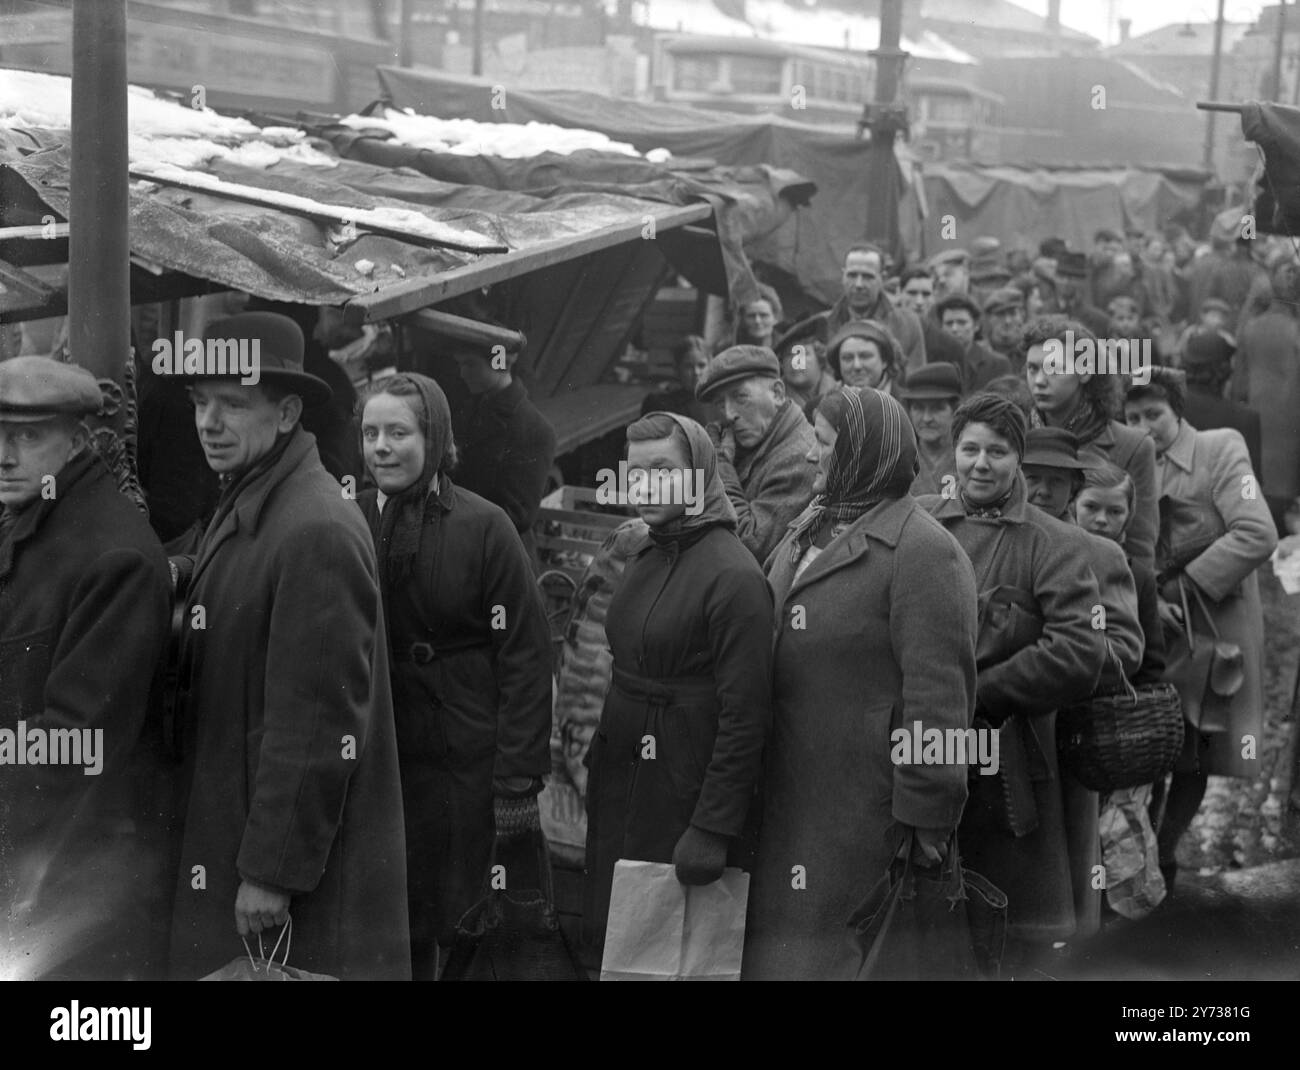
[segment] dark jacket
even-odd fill
[[[532,556],[534,543],[532,530],[555,455],[556,437],[553,428],[531,402],[523,385],[516,379],[503,389],[472,398],[469,404],[454,414],[453,427],[460,460],[454,474],[458,485],[503,508]]]
[[[543,777],[550,770],[551,654],[549,627],[526,552],[503,510],[444,478],[435,506],[427,510],[412,581],[400,587],[386,608],[392,663],[393,700],[404,802],[413,936],[417,941],[433,933],[450,940],[456,922],[477,898],[487,871],[494,833],[493,812],[494,779]],[[379,529],[376,491],[368,489],[358,500],[373,534]],[[433,657],[418,649],[412,657],[412,644],[431,643]]]
[[[964,394],[969,395],[980,391],[992,380],[1015,373],[1008,358],[994,351],[978,340],[966,349],[958,365],[962,376]]]
[[[1246,443],[1251,465],[1258,477],[1262,471],[1261,434],[1261,422],[1259,414],[1254,409],[1204,390],[1198,386],[1189,384],[1182,418],[1199,430],[1230,428],[1241,434]]]
[[[410,976],[402,806],[384,630],[374,551],[363,517],[321,465],[312,435],[297,428],[280,457],[242,489],[228,513],[220,508],[200,547],[188,601],[191,625],[195,608],[203,606],[205,629],[184,632],[186,758],[192,774],[172,930],[172,970],[177,978],[195,978],[215,970],[244,952],[234,929],[233,906],[241,878],[291,893],[292,965],[349,979],[404,979]],[[196,888],[198,866],[206,884]]]
[[[852,977],[856,963],[844,923],[889,865],[888,832],[899,825],[954,828],[967,796],[967,769],[959,765],[893,764],[893,733],[920,720],[925,728],[966,729],[971,723],[975,699],[976,589],[971,565],[955,540],[908,496],[877,505],[848,527],[796,579],[791,537],[785,538],[769,560],[769,580],[779,601],[776,623],[773,729],[765,760],[762,827],[751,890],[744,962],[746,979],[838,979]],[[806,887],[792,885],[792,866],[804,867]]]
[[[145,881],[162,863],[140,833],[153,807],[147,795],[154,771],[140,761],[154,756],[143,736],[152,685],[164,646],[170,598],[167,561],[144,515],[118,491],[113,476],[93,454],[83,453],[56,474],[54,499],[37,501],[19,514],[8,534],[9,566],[0,565],[0,729],[15,731],[22,720],[28,730],[85,729],[101,731],[101,773],[86,776],[83,765],[0,765],[0,934],[18,976],[74,979],[138,977],[153,964],[146,961],[150,903],[156,908],[159,890]],[[24,900],[31,905],[23,920],[32,933],[53,922],[59,935],[75,935],[64,956],[46,953],[22,933],[4,931],[12,908]]]
[[[584,923],[589,943],[603,943],[614,864],[620,858],[667,862],[688,825],[733,838],[732,864],[740,860],[735,839],[744,831],[760,769],[761,755],[771,719],[772,601],[766,582],[751,554],[728,528],[715,525],[683,548],[659,548],[648,539],[632,554],[606,617],[606,631],[613,657],[613,679],[589,756],[587,878]]]
[[[734,463],[719,455],[718,471],[729,499],[737,515],[737,535],[758,561],[762,562],[784,535],[787,525],[801,513],[813,497],[814,468],[806,461],[815,439],[813,427],[794,403],[788,400],[777,413],[764,439],[751,450],[738,450]]]
[[[957,538],[971,559],[979,587],[980,611],[976,715],[1003,725],[999,775],[975,777],[959,830],[963,860],[1009,896],[1009,933],[1031,940],[1065,939],[1074,932],[1076,921],[1061,776],[1057,763],[1055,717],[1058,707],[1084,700],[1093,693],[1107,659],[1102,633],[1091,628],[1093,607],[1100,604],[1100,591],[1091,570],[1080,560],[1075,531],[1025,502],[1024,479],[1020,476],[1000,520],[966,516],[961,500],[930,496],[918,500]],[[1008,798],[1023,801],[1008,807]]]

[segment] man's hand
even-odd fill
[[[725,869],[728,837],[689,826],[676,844],[672,859],[679,882],[685,885],[705,885],[720,879]]]
[[[1158,598],[1158,611],[1160,620],[1165,631],[1174,634],[1182,631],[1184,627],[1183,615],[1181,606]]]
[[[941,829],[914,827],[915,836],[912,857],[913,862],[923,865],[932,865],[940,863],[946,858],[952,829]]]
[[[288,921],[290,895],[262,888],[245,880],[241,882],[236,896],[235,913],[237,931],[240,936],[245,936],[283,925]]]

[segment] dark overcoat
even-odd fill
[[[751,891],[743,969],[746,979],[846,979],[859,963],[845,928],[850,915],[889,866],[888,831],[900,825],[940,828],[955,827],[967,795],[966,765],[893,764],[891,734],[921,721],[923,728],[964,729],[971,725],[975,696],[976,592],[972,567],[957,542],[908,495],[870,510],[834,539],[796,580],[789,535],[769,559],[769,579],[777,598],[773,727],[765,762],[762,827]]]
[[[392,663],[393,696],[406,819],[407,853],[413,936],[451,938],[456,922],[481,893],[494,837],[493,780],[542,777],[550,771],[551,691],[551,644],[545,612],[524,547],[503,509],[445,479],[427,510],[411,581],[394,591],[386,608]],[[367,490],[358,499],[373,533],[379,529],[375,490]],[[430,644],[430,659],[417,647],[420,643]]]
[[[1102,632],[1092,627],[1094,607],[1102,604],[1098,584],[1077,539],[1078,532],[1026,502],[1023,477],[1017,475],[1011,498],[996,520],[966,516],[961,500],[930,496],[919,500],[962,544],[973,564],[980,597],[977,714],[1003,726],[999,775],[971,779],[971,794],[958,832],[964,860],[1005,892],[1009,899],[1008,928],[1012,935],[1034,941],[1066,939],[1076,930],[1061,775],[1056,754],[1055,718],[1058,707],[1088,699],[1098,683],[1107,655]],[[1008,808],[1007,798],[1025,800]]]
[[[15,731],[22,720],[28,730],[102,729],[101,772],[86,776],[85,765],[36,766],[0,765],[0,936],[12,924],[7,948],[22,977],[135,978],[147,971],[148,919],[138,915],[159,901],[160,851],[148,837],[156,749],[143,737],[150,695],[166,637],[170,583],[163,550],[143,514],[119,492],[112,474],[88,451],[56,473],[54,499],[37,501],[19,514],[10,533],[8,566],[0,564],[0,729]]]
[[[742,861],[740,843],[759,776],[762,750],[770,723],[772,606],[770,593],[758,564],[730,529],[714,525],[684,547],[661,547],[648,540],[633,552],[607,614],[606,631],[613,658],[613,679],[589,755],[587,869],[584,926],[586,943],[603,944],[614,865],[619,858],[670,863],[675,845],[688,826],[732,838],[731,864]]]
[[[241,878],[290,893],[293,924],[291,965],[348,979],[410,979],[403,818],[387,654],[374,549],[363,516],[321,465],[313,437],[298,427],[278,460],[243,487],[229,512],[219,510],[200,547],[188,601],[190,614],[182,651],[186,759],[192,775],[173,918],[171,967],[176,978],[199,978],[244,953],[235,929],[234,904]],[[205,618],[202,631],[193,627],[199,606]]]

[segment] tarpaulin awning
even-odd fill
[[[1241,123],[1243,136],[1258,145],[1264,156],[1263,172],[1258,178],[1254,213],[1257,231],[1300,236],[1300,108],[1270,103],[1252,103],[1241,106]]]

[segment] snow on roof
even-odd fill
[[[208,108],[192,108],[160,96],[147,88],[128,86],[128,149],[131,162],[192,168],[217,159],[252,167],[265,168],[285,159],[316,167],[329,168],[337,166],[336,158],[311,146],[304,132],[295,128],[275,127],[261,128],[242,118],[224,116]],[[0,68],[0,126],[11,128],[36,127],[62,129],[71,127],[71,79],[66,76]]]
[[[399,144],[455,155],[486,155],[510,159],[531,157],[547,152],[564,155],[587,149],[640,157],[640,153],[630,144],[614,141],[602,133],[532,121],[525,124],[482,122],[469,119],[444,119],[416,113],[410,109],[398,110],[386,107],[382,115],[352,115],[341,119],[342,124],[357,130],[383,129]]]
[[[653,29],[703,35],[759,38],[791,44],[862,52],[879,47],[879,19],[827,8],[796,7],[782,0],[746,0],[744,7],[746,22],[725,15],[709,0],[649,0],[642,24]],[[969,64],[978,62],[972,56],[956,48],[930,30],[915,37],[903,37],[902,47],[914,57]]]

